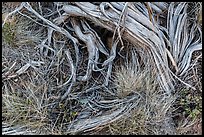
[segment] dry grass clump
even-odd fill
[[[132,68],[132,66],[121,66],[120,71],[119,69],[116,73],[116,76],[115,81],[117,89],[117,95],[121,98],[127,97],[130,94],[136,92],[140,92],[138,93],[145,91],[146,89],[150,89],[154,87],[152,87],[153,78],[151,78],[147,75],[151,75],[144,71],[138,71],[137,68]],[[153,90],[155,89],[151,89]]]
[[[28,87],[32,85],[26,85],[25,89],[27,90],[25,91],[17,91],[19,90],[12,88],[14,87],[8,87],[8,85],[4,85],[3,89],[2,99],[3,97],[2,104],[2,116],[3,120],[7,125],[14,126],[16,125],[24,127],[24,129],[28,131],[29,132],[31,132],[35,131],[35,133],[40,133],[42,129],[47,123],[48,119],[47,118],[47,107],[43,105],[45,104],[43,102],[44,96],[39,97],[39,92],[37,96],[35,92],[38,92],[41,87],[37,89],[33,89],[30,87]],[[5,131],[4,134],[8,134]]]
[[[123,65],[116,70],[116,74],[115,80],[117,92],[118,97],[123,99],[128,98],[128,96],[138,95],[139,94],[142,98],[138,105],[133,108],[129,113],[105,127],[106,128],[108,127],[109,134],[126,135],[134,134],[134,135],[167,134],[175,134],[175,126],[173,123],[171,116],[172,109],[172,105],[176,98],[177,97],[169,96],[161,89],[157,80],[155,80],[156,75],[156,71],[150,68],[150,66],[147,62],[142,68],[137,65],[130,61],[125,63],[129,65]]]
[[[43,80],[39,67],[43,64],[42,61],[39,61],[39,55],[36,46],[42,40],[44,32],[44,28],[39,28],[35,23],[19,14],[13,14],[5,23],[2,29],[2,84],[3,82],[2,91],[2,118],[3,122],[7,128],[2,128],[3,130],[2,134],[45,134],[45,129],[49,121],[47,107],[49,106],[47,100],[47,89],[46,84]],[[6,15],[20,5],[19,3],[4,3],[5,5],[2,11],[2,22]]]
[[[16,47],[26,45],[31,45],[33,46],[41,40],[43,36],[43,32],[42,28],[37,27],[37,24],[33,23],[32,21],[21,15],[17,14],[18,15],[14,15],[7,20],[2,29],[2,41],[3,45],[8,45],[14,47]],[[4,17],[9,13],[5,12],[2,16],[3,21],[4,19]]]

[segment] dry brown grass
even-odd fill
[[[173,122],[171,118],[171,111],[172,106],[171,106],[176,98],[175,97],[171,97],[166,94],[160,89],[158,81],[155,80],[156,74],[156,70],[149,68],[148,64],[140,68],[133,62],[126,62],[127,65],[119,67],[116,72],[116,76],[115,81],[116,85],[117,93],[120,98],[127,98],[127,97],[135,94],[139,94],[142,98],[141,102],[131,111],[120,119],[113,122],[108,126],[110,134],[125,135],[133,134],[138,135],[161,134],[174,134],[175,129]]]

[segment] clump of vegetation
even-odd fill
[[[11,126],[14,125],[22,126],[23,127],[31,130],[37,130],[36,132],[40,133],[42,127],[43,127],[47,124],[49,120],[47,118],[48,112],[47,114],[47,109],[46,104],[44,107],[44,98],[41,94],[41,96],[35,92],[40,92],[40,91],[28,87],[24,87],[26,90],[19,91],[19,90],[9,86],[10,85],[5,84],[3,87],[2,99],[2,116],[4,123],[5,123]]]
[[[15,45],[16,39],[16,34],[17,36],[16,31],[16,23],[14,18],[11,20],[6,22],[3,28],[2,29],[2,40],[6,42],[7,44],[11,45]]]
[[[119,69],[121,70],[117,70],[116,73],[115,81],[117,88],[117,95],[121,98],[127,97],[127,96],[131,94],[131,93],[144,91],[147,88],[144,86],[151,86],[151,81],[150,77],[148,80],[147,75],[148,75],[145,71],[141,72],[142,71],[137,71],[137,68],[133,68],[130,66],[127,67],[123,66]],[[146,80],[148,81],[145,81]]]
[[[160,89],[159,90],[159,85],[158,81],[155,81],[154,78],[156,75],[155,70],[149,71],[146,70],[150,70],[148,63],[139,69],[138,65],[134,65],[133,66],[134,62],[130,62],[131,65],[122,66],[121,68],[117,70],[115,81],[117,86],[116,86],[119,98],[126,98],[131,95],[138,94],[143,98],[134,109],[120,119],[113,122],[108,126],[109,132],[111,134],[124,135],[128,135],[130,134],[139,135],[162,134],[174,134],[173,131],[175,131],[175,126],[173,123],[171,116],[171,109],[172,105],[176,98],[177,97],[171,97],[166,94]]]
[[[8,45],[15,48],[16,47],[25,45],[29,45],[32,46],[39,42],[43,34],[43,31],[40,29],[36,30],[37,28],[36,23],[35,25],[32,21],[21,15],[17,14],[18,15],[13,15],[12,17],[8,18],[2,28],[2,42],[6,44],[2,44],[4,45]],[[8,13],[5,12],[2,16],[2,20],[3,22]]]
[[[180,91],[181,93],[181,97],[179,101],[179,104],[184,111],[183,114],[184,112],[185,116],[188,116],[188,114],[190,118],[194,119],[199,115],[201,115],[202,109],[202,97],[200,96],[195,95],[197,94],[193,94],[188,90],[184,90],[186,89]]]
[[[201,130],[201,126],[202,108],[202,96],[200,96],[200,93],[196,93],[197,91],[192,92],[192,90],[186,89],[182,89],[181,91],[180,89],[180,94],[174,104],[175,112],[173,112],[175,123],[177,126],[177,134],[200,134]],[[197,126],[199,127],[196,127]]]

